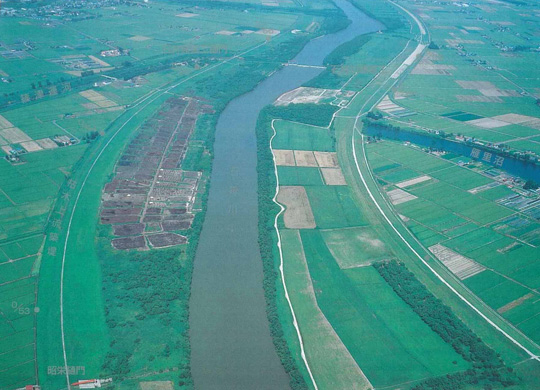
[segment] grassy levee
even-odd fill
[[[135,113],[129,111],[119,118],[102,138],[92,147],[75,168],[71,177],[72,188],[64,186],[65,194],[69,194],[57,206],[52,217],[61,222],[61,230],[56,222],[48,228],[49,233],[54,232],[58,234],[58,241],[47,241],[41,268],[38,303],[41,310],[38,316],[38,360],[40,364],[40,382],[45,388],[58,389],[66,387],[66,375],[48,373],[49,367],[64,367],[64,363],[60,319],[60,281],[63,253],[69,220],[81,186],[85,184],[78,201],[70,231],[70,238],[66,249],[64,281],[64,327],[68,366],[83,366],[85,376],[99,376],[104,355],[108,345],[108,335],[105,322],[101,290],[101,276],[100,263],[95,251],[93,233],[97,227],[101,191],[125,143],[133,133],[160,105],[165,98],[163,97],[154,101],[134,116],[132,120],[118,132],[118,136],[111,140],[116,131]],[[86,181],[85,179],[96,158],[103,151],[102,156],[93,167]],[[56,254],[52,255],[48,248],[56,248]]]
[[[360,112],[365,112],[366,107],[370,107],[377,104],[378,100],[382,99],[393,83],[397,81],[389,78],[399,66],[414,50],[416,45],[411,41],[400,51],[399,51],[393,59],[375,75],[371,82],[364,87],[361,91],[354,96],[349,105],[340,111],[337,115],[339,117],[354,117]]]
[[[519,348],[472,309],[434,275],[418,258],[384,219],[370,198],[356,170],[351,141],[354,119],[344,118],[337,118],[335,124],[338,146],[338,156],[349,185],[353,189],[358,202],[372,226],[394,251],[397,257],[406,264],[410,271],[433,293],[447,305],[451,307],[455,314],[475,333],[489,346],[499,353],[507,365],[511,366],[527,360],[530,358],[523,350]],[[362,173],[371,192],[391,222],[414,250],[418,252],[436,272],[443,276],[445,280],[463,296],[501,328],[525,346],[535,353],[539,352],[536,346],[497,315],[473,294],[461,285],[448,270],[437,261],[417,242],[415,238],[403,224],[381,193],[364,160],[362,144],[357,138],[355,143],[358,162]]]

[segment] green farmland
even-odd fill
[[[468,169],[420,150],[391,142],[382,142],[369,145],[368,152],[374,168],[392,163],[397,165],[391,171],[416,168],[417,177],[429,176],[429,180],[402,188],[416,199],[394,205],[396,211],[407,218],[407,223],[420,241],[428,248],[439,244],[485,267],[483,271],[463,279],[463,283],[473,291],[489,305],[535,341],[540,341],[536,328],[538,309],[534,303],[538,298],[537,289],[539,285],[537,259],[540,255],[536,245],[540,224],[516,208],[504,201],[519,194],[500,184],[481,172]],[[389,169],[379,175],[386,182],[385,191],[391,191],[400,180],[390,181]],[[471,193],[470,191],[492,183],[497,186],[492,189]],[[434,171],[431,166],[436,164],[440,168]],[[518,224],[522,229],[511,229]]]
[[[427,2],[416,0],[4,0],[0,8],[0,390],[77,390],[81,380],[99,380],[93,386],[114,390],[272,389],[309,390],[532,390],[540,388],[540,64],[540,11],[537,0]],[[471,148],[469,156],[438,149],[440,139]],[[433,140],[430,148],[416,144],[405,133]],[[523,178],[511,170],[509,160],[522,164]],[[394,131],[397,142],[382,135]],[[370,126],[386,130],[375,136]]]
[[[414,381],[431,376],[438,376],[469,368],[463,360],[419,319],[410,310],[405,303],[401,301],[370,267],[341,271],[317,231],[304,231],[302,235],[303,244],[313,280],[315,290],[320,292],[318,296],[319,305],[351,353],[372,383],[377,387],[396,386],[404,382]],[[381,372],[379,367],[383,364],[388,368],[388,372]],[[415,334],[422,334],[422,343],[415,338]]]
[[[373,387],[400,388],[404,383],[417,384],[429,377],[436,377],[465,371],[471,366],[423,322],[370,265],[374,262],[387,261],[397,256],[381,239],[380,232],[369,227],[370,217],[362,214],[346,186],[323,186],[305,182],[305,175],[299,176],[295,183],[285,167],[278,166],[278,175],[281,185],[305,187],[316,224],[316,229],[289,230],[284,225],[280,228],[285,269],[285,275],[305,345],[306,353],[318,385],[323,386],[337,380],[344,386],[352,380],[348,377],[338,378],[326,365],[327,356],[321,353],[315,341],[324,335],[323,344],[331,341],[336,333],[341,341],[339,348],[335,348],[333,358],[344,368],[355,369],[351,364],[351,357]],[[281,130],[277,127],[275,140],[279,139]],[[422,334],[422,342],[418,343],[417,334]],[[437,164],[433,163],[427,168],[432,170]],[[326,320],[320,319],[319,309]]]

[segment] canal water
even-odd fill
[[[191,367],[196,390],[217,389],[287,389],[289,379],[281,364],[272,342],[265,309],[262,264],[259,252],[257,228],[258,220],[257,200],[256,145],[255,125],[261,109],[272,102],[283,93],[300,86],[320,73],[321,69],[291,66],[287,66],[263,81],[252,91],[231,101],[222,113],[217,124],[214,148],[214,157],[207,211],[195,259],[190,307],[190,333],[192,353]],[[359,35],[380,30],[382,25],[365,15],[345,0],[335,0],[336,5],[340,7],[352,22],[345,30],[310,41],[292,62],[304,65],[321,65],[325,57],[337,47]]]
[[[438,137],[431,134],[423,134],[419,132],[414,132],[403,129],[396,131],[391,129],[378,126],[366,126],[363,131],[368,135],[381,137],[406,142],[410,142],[417,145],[444,151],[470,158],[495,167],[526,180],[532,180],[540,183],[540,166],[532,162],[520,160],[514,157],[501,154],[491,149],[488,149],[480,145],[464,143],[449,139]]]

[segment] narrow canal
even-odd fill
[[[256,140],[255,127],[260,110],[285,92],[300,86],[320,73],[322,69],[288,66],[275,73],[257,86],[254,90],[231,101],[218,119],[214,148],[215,152],[207,212],[195,260],[190,307],[190,321],[192,353],[191,367],[196,389],[200,390],[215,389],[288,389],[288,378],[280,362],[273,345],[265,310],[265,301],[262,284],[263,276],[257,236],[258,213],[257,208]],[[324,58],[338,46],[362,34],[378,31],[383,26],[361,12],[345,0],[335,0],[336,5],[341,8],[352,22],[345,30],[310,41],[292,62],[307,65],[322,65]]]

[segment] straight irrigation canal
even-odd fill
[[[192,352],[191,367],[196,389],[289,389],[288,378],[281,364],[271,339],[265,308],[262,265],[259,252],[257,228],[258,220],[257,200],[256,145],[255,126],[261,109],[289,90],[295,89],[319,74],[323,70],[318,68],[287,66],[263,81],[252,91],[231,101],[218,119],[215,139],[213,168],[206,216],[195,260],[190,307],[190,332]],[[335,0],[336,5],[340,7],[352,22],[346,29],[310,41],[292,62],[303,65],[321,66],[325,57],[340,45],[360,35],[380,30],[382,25],[361,12],[345,0]]]

